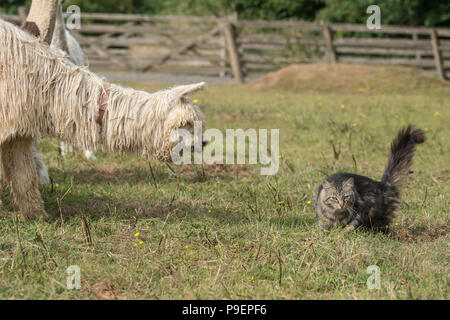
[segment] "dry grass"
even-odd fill
[[[433,76],[412,68],[396,66],[378,66],[347,64],[337,64],[315,63],[313,64],[293,65],[269,74],[254,82],[252,86],[259,89],[265,89],[267,88],[293,91],[353,94],[361,93],[365,94],[369,93],[374,94],[396,94],[400,93],[404,94],[416,90],[450,90],[450,84],[444,83]],[[391,85],[395,82],[394,86]]]

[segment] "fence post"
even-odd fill
[[[417,32],[413,32],[412,35],[412,39],[414,42],[418,41],[419,37],[418,38],[418,34]],[[421,54],[419,53],[417,48],[415,50],[416,52],[415,57],[416,55],[416,60],[419,61],[421,60]]]
[[[442,59],[439,48],[439,42],[436,30],[433,28],[430,33],[433,51],[435,64],[438,75],[442,80],[445,80],[445,76],[442,61]]]
[[[241,66],[240,63],[239,54],[236,43],[235,31],[233,25],[228,21],[223,24],[223,31],[225,35],[230,62],[234,78],[238,83],[244,83]]]
[[[221,77],[222,78],[226,76],[226,49],[227,51],[226,45],[226,41],[225,37],[224,32],[222,32],[220,38],[220,43],[221,47],[220,52],[220,61],[219,65],[224,69],[219,72],[219,77]]]
[[[28,17],[29,8],[25,6],[20,6],[18,9],[18,13],[22,24],[26,21],[27,15]]]
[[[324,27],[324,36],[327,48],[328,58],[329,62],[334,64],[335,62],[336,64],[336,53],[333,46],[333,39],[330,27],[327,23]]]

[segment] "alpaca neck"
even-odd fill
[[[156,141],[158,136],[162,141],[163,134],[161,121],[157,120],[162,116],[158,113],[161,109],[160,104],[165,103],[165,92],[162,91],[152,94],[131,89],[125,89],[117,85],[112,84],[108,103],[103,121],[102,134],[102,145],[107,151],[117,153],[124,153],[133,152],[145,157],[152,156],[158,147]]]
[[[38,27],[41,40],[49,44],[51,43],[55,25],[57,4],[58,0],[33,0],[32,3],[29,14],[27,18],[26,22],[30,23],[34,23]]]
[[[86,70],[80,69],[71,63],[69,69],[66,61],[61,61],[60,65],[54,69],[54,74],[60,75],[55,82],[59,85],[51,87],[50,101],[49,105],[44,114],[52,125],[47,125],[41,132],[44,134],[56,137],[62,140],[84,149],[95,150],[102,144],[101,129],[99,125],[96,121],[98,117],[100,100],[102,93],[102,88],[103,80]]]
[[[67,39],[66,35],[66,31],[63,18],[62,6],[60,2],[58,0],[58,3],[56,13],[56,18],[54,31],[51,46],[54,47],[58,48],[64,51],[69,54]]]

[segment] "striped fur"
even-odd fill
[[[425,139],[423,131],[410,125],[400,130],[396,138],[391,145],[391,154],[386,168],[382,178],[379,182],[366,177],[350,173],[336,173],[326,178],[319,186],[315,204],[317,222],[320,228],[329,229],[336,225],[343,226],[352,230],[361,226],[385,231],[395,217],[395,213],[400,202],[399,188],[405,180],[409,172],[416,144],[424,143]]]

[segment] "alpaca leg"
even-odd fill
[[[73,151],[73,146],[62,141],[60,141],[59,149],[61,156],[65,157],[67,153],[72,153]],[[97,159],[96,158],[95,153],[89,150],[85,150],[84,153],[85,158],[93,160]]]
[[[50,182],[50,181],[47,168],[43,161],[42,156],[38,149],[37,140],[35,139],[32,147],[32,151],[33,157],[38,175],[38,180],[40,184],[46,184]]]
[[[25,219],[32,219],[40,217],[47,218],[46,212],[44,211],[42,199],[38,189],[38,178],[32,150],[33,149],[34,139],[30,137],[21,137],[2,144],[1,148],[3,168],[4,177],[10,185],[14,198],[15,202],[19,208],[20,212]]]
[[[95,153],[89,150],[85,150],[84,153],[85,158],[93,160],[97,159],[96,158]]]
[[[66,143],[62,141],[60,141],[59,146],[59,151],[61,156],[64,157],[68,154],[66,153],[72,153],[73,151],[73,146],[70,144]]]
[[[65,143],[62,141],[60,141],[59,144],[59,151],[60,155],[64,157],[66,156]]]

